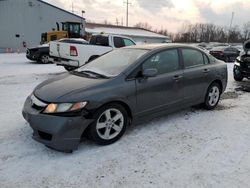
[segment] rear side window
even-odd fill
[[[203,65],[205,64],[204,60],[204,56],[203,55],[200,51],[193,49],[182,49],[182,54],[184,63],[184,67],[187,68],[189,68]],[[208,61],[207,59],[206,61]]]
[[[116,48],[120,48],[125,46],[124,41],[121,37],[114,37],[114,45]]]
[[[159,76],[161,74],[173,72],[179,69],[179,62],[178,53],[176,49],[172,49],[174,50],[168,50],[160,52],[152,56],[147,60],[145,61],[143,65],[143,69],[154,68],[156,68],[158,71]]]
[[[123,39],[125,46],[131,46],[136,44],[132,41],[128,39],[125,38]]]
[[[109,44],[108,37],[104,36],[93,36],[90,41],[90,44],[95,45],[105,46],[109,46]]]

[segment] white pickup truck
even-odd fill
[[[135,42],[130,38],[122,36],[114,35],[93,35],[90,40],[89,44],[66,43],[58,41],[54,41],[50,42],[50,60],[58,65],[60,65],[64,66],[66,70],[70,71],[75,69],[81,66],[102,55],[108,52],[113,50],[115,48],[119,48],[127,46],[135,45]]]

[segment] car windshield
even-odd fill
[[[118,75],[123,71],[130,65],[147,52],[147,50],[139,49],[118,49],[110,52],[102,56],[83,66],[76,70],[76,72],[86,74],[93,74],[98,75],[102,77],[114,77]]]

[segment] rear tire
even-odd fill
[[[113,143],[120,139],[123,135],[124,134],[129,121],[128,120],[128,114],[124,107],[122,105],[114,103],[113,103],[106,105],[97,110],[94,116],[95,121],[90,125],[89,130],[89,135],[91,139],[95,142],[100,145],[108,145]]]
[[[76,67],[64,66],[65,70],[69,71],[69,72],[74,70],[77,69]]]
[[[210,110],[214,109],[217,105],[220,99],[221,93],[221,86],[217,83],[215,82],[211,84],[208,89],[206,95],[205,100],[203,104],[203,107],[208,110]]]

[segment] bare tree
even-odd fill
[[[144,22],[140,22],[136,24],[135,23],[134,27],[142,28],[143,29],[150,30],[151,31],[152,30],[152,26],[150,25],[146,22],[142,23]]]
[[[248,22],[243,25],[243,34],[244,40],[246,40],[250,38],[250,21]]]

